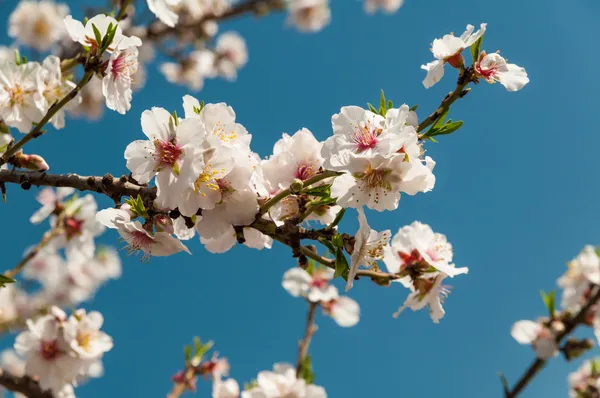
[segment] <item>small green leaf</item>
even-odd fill
[[[446,109],[439,117],[432,126],[431,129],[436,129],[440,127],[444,124],[446,118],[449,112],[449,109]]]
[[[177,117],[177,112],[174,110],[171,115],[175,126],[178,126],[179,122],[178,115]]]
[[[323,238],[321,238],[320,237],[319,242],[328,248],[331,254],[335,254],[336,250],[335,246],[330,242]]]
[[[92,26],[96,42],[96,43],[99,48],[102,44],[102,41],[103,39],[101,34],[97,27],[96,28],[95,24],[92,24]]]
[[[555,315],[555,291],[551,291],[548,293],[541,291],[541,296],[543,301],[549,312],[551,319],[554,319]]]
[[[341,276],[345,279],[347,279],[348,271],[349,273],[349,268],[347,260],[343,252],[343,248],[338,248],[336,252],[335,269],[334,278]]]
[[[315,380],[314,374],[312,368],[312,364],[310,355],[306,355],[303,359],[301,363],[299,375],[299,377],[305,381],[307,385],[313,384]]]
[[[370,111],[377,114],[378,113],[377,109],[375,109],[373,105],[369,103],[367,104],[368,106]]]
[[[191,358],[191,346],[187,345],[184,347],[184,351],[185,361],[188,362],[189,362]]]
[[[387,103],[387,107],[388,111],[389,109],[393,109],[393,104],[392,100],[388,100]]]
[[[328,197],[330,196],[330,192],[331,184],[326,184],[315,187],[307,189],[303,191],[304,194],[312,196],[323,197]]]
[[[200,102],[199,107],[193,106],[193,111],[198,115],[200,114],[203,109],[205,105],[205,104],[204,100]]]
[[[416,111],[418,109],[419,105],[417,104],[413,105],[412,108],[411,106],[409,110],[412,111]]]
[[[439,129],[438,130],[434,135],[434,136],[441,135],[445,135],[450,134],[456,131],[462,127],[464,123],[463,121],[458,121],[454,122],[450,121],[447,123]]]
[[[481,51],[482,41],[483,43],[484,36],[481,36],[476,42],[472,44],[470,48],[473,61],[473,65],[474,64],[478,61],[479,55]]]
[[[381,91],[380,99],[379,112],[378,112],[380,115],[385,117],[387,111],[385,94],[384,93],[383,88]]]
[[[15,49],[15,61],[16,65],[20,65],[21,63],[21,58],[22,60],[19,49]]]
[[[343,246],[343,240],[341,234],[338,233],[333,236],[331,243],[332,243],[334,247],[338,248],[342,248]]]
[[[5,286],[8,284],[14,283],[16,282],[14,279],[7,277],[2,274],[0,274],[0,288]]]
[[[337,226],[344,216],[346,211],[346,208],[342,208],[337,214],[334,220],[331,224],[326,227],[330,230]]]
[[[310,275],[312,275],[314,271],[315,267],[315,261],[311,259],[308,260],[308,265],[306,269],[306,272]]]

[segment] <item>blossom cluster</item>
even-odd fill
[[[569,396],[572,398],[592,398],[598,396],[600,393],[600,360],[596,358],[585,361],[578,370],[568,375],[569,388]]]

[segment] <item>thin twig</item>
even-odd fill
[[[309,307],[306,324],[305,331],[303,339],[299,343],[299,352],[296,367],[296,372],[297,376],[299,378],[303,363],[308,351],[312,337],[317,330],[317,326],[314,324],[316,311],[320,303],[309,302]]]
[[[11,374],[5,370],[0,369],[0,385],[13,392],[22,394],[29,398],[53,398],[53,394],[51,392],[42,390],[37,382],[27,376],[19,377]]]

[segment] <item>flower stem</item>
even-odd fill
[[[305,331],[303,339],[299,342],[299,352],[296,367],[296,376],[299,377],[302,369],[302,365],[307,354],[310,344],[312,337],[316,331],[317,327],[314,323],[315,319],[316,311],[320,303],[309,302],[309,307]]]

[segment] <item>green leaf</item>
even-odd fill
[[[375,109],[373,105],[369,103],[367,104],[368,106],[370,111],[377,114],[378,113],[377,109]]]
[[[173,122],[175,126],[178,126],[179,122],[178,115],[177,117],[177,112],[174,110],[171,115],[172,117]]]
[[[473,61],[473,65],[474,64],[478,61],[479,55],[481,51],[482,41],[483,43],[484,36],[481,36],[476,42],[472,44],[470,48]]]
[[[15,49],[15,61],[16,65],[20,65],[21,63],[22,57],[21,59],[20,51],[17,49]]]
[[[409,110],[412,111],[416,111],[418,109],[419,105],[417,104],[413,105],[412,108],[411,106]]]
[[[2,274],[0,274],[0,288],[5,286],[8,284],[14,283],[16,282],[14,279],[7,277]]]
[[[447,123],[435,132],[434,136],[441,135],[445,135],[450,134],[454,132],[462,127],[464,123],[463,121],[458,121],[454,122],[450,121]]]
[[[330,230],[337,226],[344,216],[346,211],[346,208],[342,208],[337,214],[334,220],[331,224],[326,227]]]
[[[343,248],[343,240],[341,234],[338,233],[333,236],[331,243],[337,248]]]
[[[348,271],[349,273],[349,268],[347,260],[343,252],[343,248],[338,248],[336,252],[335,269],[334,278],[341,276],[345,279],[347,279]]]
[[[328,248],[331,254],[335,254],[336,250],[335,246],[330,242],[323,238],[319,238],[319,242]]]
[[[328,197],[330,196],[330,192],[331,184],[325,184],[316,187],[304,190],[303,193],[311,196],[324,197]]]
[[[393,109],[393,104],[392,100],[388,100],[387,103],[387,110],[392,109]]]
[[[98,47],[99,47],[102,45],[102,41],[103,39],[101,34],[97,27],[96,28],[95,24],[92,24],[92,26],[96,42]]]
[[[315,379],[314,374],[312,368],[312,363],[310,355],[306,355],[303,359],[301,363],[299,375],[300,378],[305,380],[306,384],[310,385],[314,383]]]
[[[442,126],[444,123],[449,112],[449,108],[447,108],[434,123],[431,128],[431,130],[434,130]]]
[[[185,361],[188,362],[189,362],[191,358],[191,346],[187,345],[184,347],[184,351]]]
[[[308,263],[308,267],[306,268],[306,272],[310,275],[312,275],[314,271],[315,267],[315,261],[311,259],[309,259]]]
[[[108,30],[106,35],[103,40],[102,53],[108,49],[113,41],[116,34],[117,28],[118,25],[113,27],[111,22]]]
[[[205,104],[204,100],[202,100],[199,105],[199,107],[193,106],[193,111],[198,115],[199,115],[205,106]]]
[[[137,217],[141,217],[146,219],[150,217],[149,216],[146,209],[142,199],[140,195],[138,195],[135,199],[130,197],[130,199],[125,200],[125,204],[126,202],[131,208],[131,212]]]
[[[555,315],[555,291],[552,291],[548,293],[541,291],[541,296],[543,301],[549,312],[551,319],[554,319]]]
[[[380,99],[379,112],[378,112],[380,115],[385,117],[387,111],[385,94],[384,93],[383,88],[381,91]]]
[[[214,343],[211,341],[203,345],[200,338],[196,336],[193,341],[194,345],[194,358],[202,358],[212,347]]]

